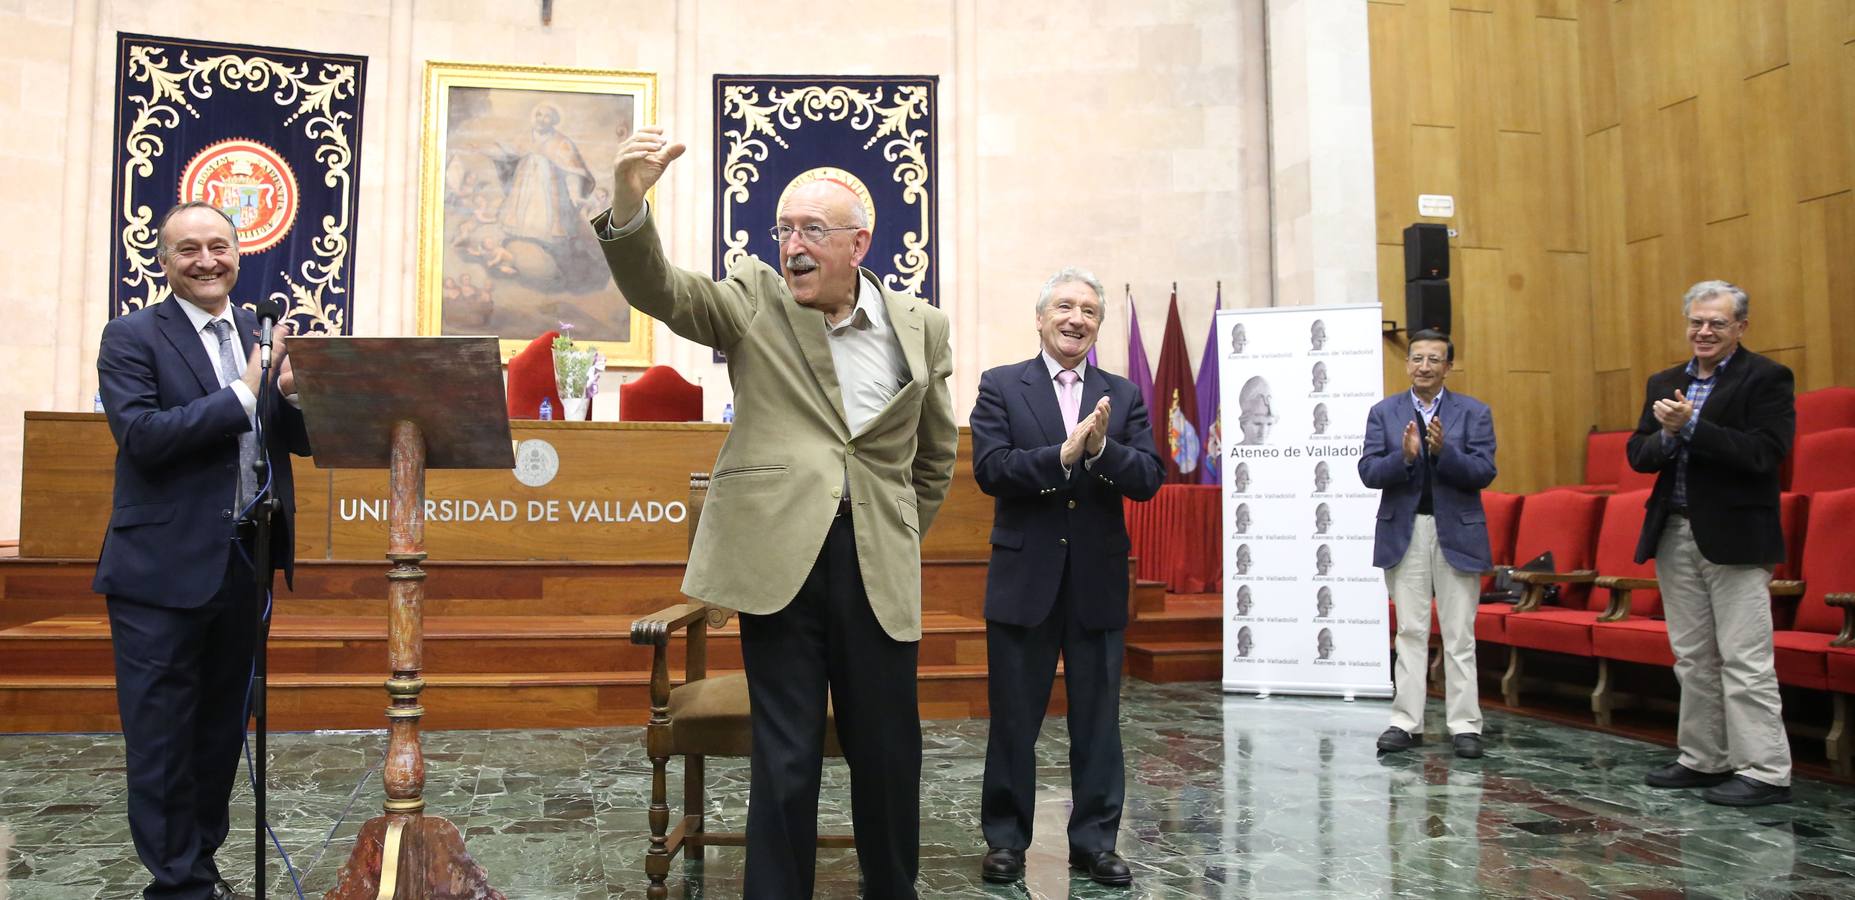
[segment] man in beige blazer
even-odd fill
[[[921,744],[916,688],[917,643],[920,637],[920,542],[948,491],[958,437],[947,384],[951,363],[946,315],[920,300],[883,289],[874,274],[859,265],[870,245],[869,216],[857,196],[838,182],[818,181],[793,190],[779,210],[780,273],[750,256],[720,281],[672,266],[664,255],[644,196],[686,147],[667,142],[659,128],[646,127],[625,142],[616,161],[612,209],[593,221],[615,281],[629,301],[688,339],[726,351],[737,418],[715,464],[682,591],[692,597],[740,612],[743,655],[753,713],[745,897],[811,897],[815,864],[816,815],[828,690],[852,781],[853,825],[866,898],[912,898],[918,869]]]

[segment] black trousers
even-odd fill
[[[220,592],[198,609],[174,609],[108,597],[119,709],[125,741],[130,831],[138,856],[154,878],[142,895],[149,900],[195,900],[208,897],[220,873],[213,858],[229,830],[228,803],[238,766],[246,716],[246,699],[260,608],[251,569],[234,550]]]
[[[1071,584],[1066,580],[1048,618],[1033,628],[987,621],[987,639],[990,721],[981,802],[981,828],[989,847],[1023,850],[1031,846],[1037,774],[1035,748],[1051,693],[1059,652],[1064,664],[1070,741],[1069,765],[1073,804],[1067,827],[1070,850],[1095,852],[1115,849],[1124,796],[1124,764],[1119,722],[1119,696],[1124,649],[1124,630],[1096,631],[1083,628],[1069,614]]]
[[[919,856],[919,788],[922,753],[916,682],[918,644],[891,639],[876,619],[863,589],[851,516],[839,516],[832,525],[812,572],[788,607],[768,615],[741,615],[741,641],[752,712],[753,742],[744,897],[789,900],[812,897],[816,859],[817,815],[828,693],[836,716],[837,733],[851,773],[853,830],[866,898],[914,898]]]

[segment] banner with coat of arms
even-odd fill
[[[156,228],[163,213],[178,202],[201,201],[223,210],[236,226],[241,258],[235,298],[248,307],[265,298],[276,299],[299,333],[351,334],[351,312],[365,57],[119,33],[117,47],[109,302],[112,318],[161,302],[170,294],[156,256]]]
[[[715,200],[713,266],[717,279],[750,254],[778,268],[779,244],[769,233],[784,195],[796,187],[819,179],[840,182],[860,198],[871,223],[871,245],[863,263],[891,289],[938,305],[937,224],[937,76],[816,76],[716,75],[715,80]]]

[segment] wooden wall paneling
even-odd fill
[[[1396,321],[1408,329],[1404,304],[1403,249],[1401,240],[1397,243],[1381,243],[1377,245],[1377,280],[1383,318]],[[1404,372],[1403,360],[1406,354],[1408,330],[1393,338],[1386,338],[1381,345],[1381,359],[1385,389],[1387,395],[1408,385]]]
[[[1502,397],[1494,411],[1497,435],[1497,479],[1493,486],[1497,491],[1532,492],[1559,483],[1553,476],[1559,467],[1555,457],[1562,456],[1554,408],[1554,394],[1560,387],[1549,372],[1509,372],[1504,374]],[[1576,461],[1581,453],[1566,458]],[[1582,447],[1582,435],[1578,435],[1578,445]]]
[[[1415,193],[1446,194],[1457,197],[1458,212],[1463,204],[1458,129],[1450,127],[1415,125],[1409,129],[1411,177],[1412,194],[1402,199],[1403,206],[1398,214],[1404,217],[1386,240],[1401,242],[1403,227],[1417,220]],[[1456,220],[1423,219],[1423,221],[1444,221],[1453,226],[1458,224]],[[1402,278],[1402,262],[1400,258],[1398,272]]]
[[[1671,351],[1668,334],[1679,329],[1678,290],[1671,292],[1663,261],[1664,238],[1657,237],[1629,243],[1625,253],[1625,300],[1631,319],[1632,342],[1629,363],[1637,380],[1646,380],[1647,375],[1670,364],[1680,351]]]
[[[1493,306],[1500,302],[1503,265],[1500,250],[1458,247],[1452,263],[1452,294],[1457,362],[1448,382],[1452,387],[1498,407],[1503,401],[1505,358],[1513,349],[1504,345],[1502,324]]]
[[[1588,297],[1592,312],[1591,342],[1596,369],[1611,370],[1627,368],[1634,353],[1635,328],[1626,275],[1626,242],[1624,236],[1624,200],[1621,143],[1622,127],[1612,127],[1585,137],[1585,181],[1584,186],[1590,273]]]
[[[95,557],[100,551],[112,508],[113,470],[116,448],[101,414],[27,412],[23,440],[19,555],[26,557]]]
[[[1789,60],[1788,31],[1788,12],[1785,4],[1752,0],[1737,3],[1738,27],[1732,31],[1739,44],[1736,55],[1716,60],[1720,65],[1735,57],[1739,62],[1739,73],[1742,78],[1749,78],[1786,64]]]
[[[1371,76],[1372,121],[1376,208],[1376,240],[1381,243],[1401,239],[1401,232],[1415,214],[1415,196],[1421,189],[1413,190],[1413,147],[1409,85],[1405,73],[1410,69],[1409,55],[1426,51],[1407,40],[1408,7],[1375,3],[1367,5]]]
[[[1579,17],[1580,0],[1537,0],[1535,13],[1539,18],[1570,21],[1576,21]]]
[[[1595,372],[1593,378],[1595,405],[1595,426],[1601,431],[1629,430],[1635,427],[1647,381],[1638,381],[1632,368]]]
[[[1855,149],[1852,145],[1851,103],[1855,103],[1855,86],[1848,85],[1847,52],[1840,39],[1847,30],[1848,10],[1855,6],[1847,0],[1795,0],[1787,5],[1789,13],[1791,92],[1787,133],[1798,146],[1808,151],[1796,154],[1797,171],[1796,200],[1800,202],[1850,189]]]
[[[1559,333],[1562,326],[1570,326],[1568,333],[1577,334],[1587,330],[1572,323],[1569,319],[1588,320],[1588,312],[1568,317],[1560,302],[1555,302],[1546,251],[1536,245],[1526,244],[1505,248],[1498,253],[1499,269],[1491,281],[1478,282],[1473,314],[1488,321],[1487,334],[1500,349],[1502,368],[1507,371],[1552,371],[1560,364],[1559,355],[1564,351],[1559,342],[1544,337]]]
[[[1802,318],[1812,351],[1797,374],[1799,391],[1835,385],[1855,385],[1855,251],[1855,194],[1843,193],[1799,205],[1800,243],[1799,263]]]
[[[1633,242],[1663,234],[1662,205],[1670,189],[1662,151],[1661,122],[1655,97],[1657,55],[1650,13],[1644,3],[1622,3],[1614,6],[1613,37],[1615,42],[1620,119],[1623,132],[1625,240]]]
[[[1488,248],[1504,245],[1496,219],[1502,185],[1498,168],[1497,131],[1497,108],[1502,99],[1485,83],[1496,62],[1497,51],[1491,14],[1457,10],[1450,14],[1458,70],[1452,75],[1466,85],[1476,85],[1478,89],[1467,91],[1458,97],[1459,124],[1457,129],[1461,190],[1456,203],[1459,246]]]
[[[1699,145],[1686,152],[1697,153],[1706,176],[1706,189],[1700,194],[1702,222],[1715,222],[1745,214],[1748,210],[1744,172],[1744,145],[1755,138],[1744,127],[1746,89],[1740,68],[1727,63],[1742,47],[1738,30],[1740,2],[1702,4],[1697,7],[1703,17],[1698,51],[1705,60],[1699,71],[1701,90],[1697,98],[1700,127]]]
[[[1659,233],[1665,238],[1662,248],[1664,263],[1673,278],[1681,283],[1681,288],[1704,277],[1705,265],[1701,257],[1704,222],[1702,214],[1703,198],[1710,188],[1696,148],[1700,140],[1699,103],[1692,98],[1658,109],[1661,167],[1668,192],[1656,200],[1663,223]]]
[[[1405,86],[1409,94],[1411,122],[1418,125],[1453,126],[1458,124],[1457,95],[1458,72],[1452,30],[1452,14],[1447,0],[1411,0],[1406,4],[1405,39],[1414,50],[1405,57],[1408,64]]]
[[[1546,176],[1546,151],[1544,137],[1537,133],[1503,131],[1496,134],[1497,166],[1493,208],[1489,212],[1489,218],[1497,224],[1496,232],[1501,238],[1500,247],[1510,253],[1542,253],[1547,243],[1550,186]],[[1510,284],[1510,289],[1520,288]]]
[[[1581,73],[1578,22],[1541,17],[1535,30],[1540,49],[1536,71],[1540,86],[1542,134],[1545,143],[1544,169],[1539,176],[1547,188],[1541,237],[1547,250],[1586,251],[1584,191],[1567,188],[1584,184],[1583,158],[1584,136],[1581,126]]]
[[[1691,0],[1679,3],[1667,3],[1660,0],[1623,0],[1634,18],[1633,33],[1645,42],[1634,47],[1644,55],[1650,73],[1650,102],[1658,110],[1697,96],[1700,89],[1699,71],[1702,61],[1695,49],[1699,44],[1700,16],[1697,11],[1704,5],[1721,5],[1731,0]]]
[[[1780,347],[1801,345],[1805,335],[1799,274],[1798,202],[1797,171],[1800,157],[1809,156],[1814,150],[1785,134],[1795,134],[1790,127],[1791,98],[1799,88],[1795,66],[1785,66],[1743,82],[1747,93],[1745,131],[1755,137],[1746,144],[1745,165],[1749,213],[1744,235],[1751,248],[1746,260],[1747,274],[1743,284],[1752,299],[1757,332],[1747,339],[1756,347]]]
[[[1534,3],[1529,0],[1505,0],[1493,7],[1494,66],[1490,72],[1492,78],[1478,88],[1495,90],[1500,99],[1496,107],[1496,127],[1501,130],[1535,132],[1543,131],[1541,107],[1541,83],[1539,77],[1540,41]]]
[[[1587,135],[1621,124],[1618,90],[1617,66],[1614,51],[1614,0],[1580,0],[1578,20],[1579,44],[1581,129]]]
[[[1522,340],[1556,348],[1551,364],[1553,413],[1550,461],[1554,468],[1539,487],[1583,482],[1584,436],[1597,421],[1596,383],[1591,342],[1569,337],[1591,332],[1592,308],[1584,299],[1590,279],[1588,255],[1582,253],[1548,252],[1542,257],[1546,268],[1540,290],[1535,293],[1531,305],[1536,308],[1537,330],[1523,336]]]
[[[1500,4],[1493,0],[1450,0],[1450,6],[1452,10],[1486,13],[1496,12]]]

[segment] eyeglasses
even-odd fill
[[[1443,364],[1447,361],[1445,357],[1432,355],[1428,356],[1420,356],[1410,356],[1407,361],[1413,365],[1429,364],[1433,366],[1439,366]]]
[[[767,232],[782,245],[796,233],[808,244],[820,244],[830,232],[859,230],[860,226],[827,227],[815,224],[810,224],[796,228],[788,225],[776,225]]]
[[[1704,329],[1716,333],[1721,333],[1739,323],[1735,320],[1688,318],[1687,323],[1688,331],[1696,333],[1700,332]]]

